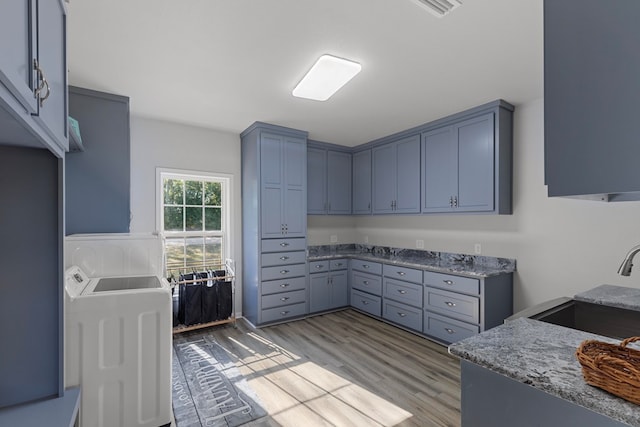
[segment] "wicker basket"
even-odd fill
[[[631,402],[640,405],[640,351],[626,347],[630,343],[640,340],[640,336],[625,339],[618,345],[592,340],[587,340],[581,343],[576,352],[576,356],[582,367],[583,377],[588,384],[602,389]]]

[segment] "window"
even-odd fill
[[[158,170],[159,202],[158,216],[159,228],[164,238],[166,276],[177,275],[180,271],[207,268],[215,269],[221,266],[230,253],[230,238],[229,234],[230,212],[229,194],[230,190],[230,177],[211,174]]]

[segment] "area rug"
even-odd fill
[[[257,397],[223,348],[206,332],[193,332],[174,336],[173,345],[173,377],[172,395],[174,415],[177,427],[235,427],[267,415]]]

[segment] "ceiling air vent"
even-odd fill
[[[415,3],[419,5],[434,15],[441,18],[463,3],[459,0],[411,0]]]

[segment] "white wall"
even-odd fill
[[[309,244],[328,244],[330,235],[338,233],[352,220],[356,228],[355,235],[345,232],[346,239],[338,239],[344,243],[353,235],[353,242],[363,243],[366,235],[370,244],[415,248],[415,239],[423,239],[427,250],[474,254],[474,243],[481,243],[483,255],[518,259],[514,287],[514,310],[518,310],[539,302],[560,296],[570,296],[603,283],[634,287],[640,287],[640,265],[631,277],[617,276],[616,271],[628,249],[640,242],[640,202],[609,203],[563,198],[548,198],[544,181],[543,103],[541,99],[518,107],[515,113],[513,171],[513,215],[506,216],[480,215],[390,216],[328,217],[309,217]]]
[[[233,176],[231,192],[232,210],[231,226],[234,238],[231,244],[231,253],[237,264],[236,295],[236,312],[241,312],[241,215],[241,156],[239,135],[134,116],[131,116],[131,232],[152,232],[158,229],[156,222],[156,167],[229,174]]]

